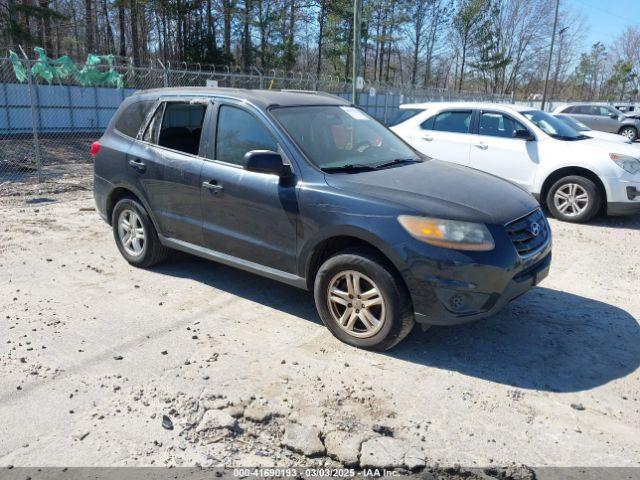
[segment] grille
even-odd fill
[[[541,210],[538,209],[524,217],[507,224],[506,228],[507,232],[517,251],[522,256],[528,256],[534,254],[546,245],[549,239],[550,233],[549,227],[545,217]]]

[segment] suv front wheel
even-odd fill
[[[414,314],[409,294],[402,280],[392,267],[377,252],[362,248],[343,251],[331,257],[322,264],[316,276],[314,286],[314,295],[316,307],[323,322],[335,337],[348,344],[362,348],[376,350],[387,350],[398,343],[409,334],[414,324]]]

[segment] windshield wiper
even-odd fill
[[[367,171],[371,171],[375,169],[375,166],[371,165],[363,164],[348,164],[344,165],[331,167],[327,167],[321,168],[322,171],[327,173],[338,172],[348,172]]]
[[[374,165],[373,167],[376,169],[380,169],[387,168],[393,166],[402,164],[415,163],[422,163],[423,160],[416,158],[398,158],[393,160]]]

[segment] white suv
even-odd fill
[[[558,219],[574,222],[586,222],[601,211],[611,215],[640,213],[640,148],[593,138],[576,131],[568,125],[549,114],[526,106],[473,103],[425,103],[402,106],[396,122],[390,128],[420,152],[435,158],[471,167],[507,179],[531,192]]]

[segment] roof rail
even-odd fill
[[[329,97],[346,101],[344,98],[337,95],[326,92],[320,91],[311,90],[297,89],[280,89],[281,92],[294,93],[298,93],[311,94],[320,96]]]

